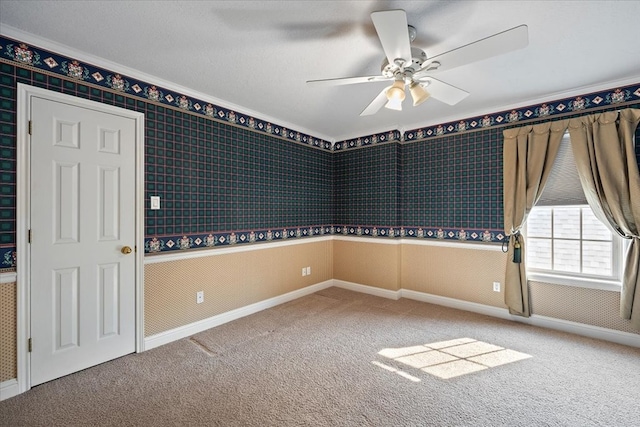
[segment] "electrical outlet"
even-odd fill
[[[496,292],[500,292],[500,282],[493,282],[493,291]]]
[[[306,271],[307,275],[311,275],[311,268],[309,265],[307,268],[306,266]]]
[[[307,274],[306,269],[304,266],[302,269],[302,276],[306,276]]]
[[[204,292],[202,291],[198,291],[196,295],[196,300],[197,304],[203,303],[204,301]]]

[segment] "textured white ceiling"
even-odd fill
[[[337,141],[392,129],[407,130],[622,85],[640,82],[640,44],[637,37],[640,1],[269,1],[0,1],[0,32],[9,36],[24,35],[48,44],[41,46],[82,59],[100,58],[123,67],[112,71],[137,70],[152,83],[171,82],[171,88],[202,99],[329,140]],[[529,27],[529,46],[522,50],[433,75],[472,94],[454,107],[432,99],[415,108],[405,101],[402,112],[383,109],[374,116],[362,117],[358,115],[387,84],[382,82],[332,87],[307,87],[305,80],[378,74],[384,55],[369,16],[373,10],[404,9],[419,35],[413,45],[424,49],[430,57],[524,23]]]

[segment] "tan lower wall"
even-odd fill
[[[415,291],[498,307],[504,307],[504,274],[507,257],[503,252],[492,250],[420,245],[402,244],[401,269],[402,288]],[[493,292],[493,281],[501,282],[501,292]]]
[[[0,283],[0,382],[16,378],[17,374],[17,359],[16,346],[17,328],[16,283]]]
[[[400,289],[399,261],[400,251],[400,245],[380,243],[373,241],[360,241],[334,240],[334,254],[333,265],[334,279],[396,291]]]
[[[149,336],[327,280],[336,279],[391,290],[405,289],[503,308],[503,285],[500,293],[492,292],[492,281],[503,282],[506,255],[499,251],[405,244],[401,245],[337,240],[328,240],[266,249],[145,265],[145,336]],[[534,282],[529,282],[533,314],[632,333],[639,333],[630,327],[629,322],[619,317],[619,292],[608,291]],[[16,378],[16,283],[0,284],[0,382]],[[194,298],[200,289],[205,292],[205,302],[197,305]],[[301,268],[311,266],[312,276],[301,277]]]
[[[265,249],[260,249],[230,254],[224,254],[145,265],[144,307],[145,311],[145,336],[150,336],[277,296],[328,280],[333,277],[332,263],[333,255],[332,240],[326,240]],[[196,295],[197,291],[204,291],[204,302],[196,305]],[[311,275],[303,277],[301,273],[302,267],[311,267]]]
[[[620,293],[612,291],[577,287],[529,281],[532,314],[596,326],[604,328],[638,334],[639,332],[630,327],[630,320],[625,320],[620,317]]]
[[[503,308],[504,304],[504,274],[507,257],[500,251],[477,250],[463,247],[459,248],[411,245],[404,244],[402,248],[401,259],[401,288]],[[620,318],[620,292],[571,286],[551,284],[529,281],[532,314],[615,330],[637,334],[628,321]],[[492,292],[492,281],[501,282],[501,293]]]

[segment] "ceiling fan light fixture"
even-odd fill
[[[406,97],[404,86],[405,84],[403,80],[395,80],[392,86],[388,88],[386,92],[386,96],[388,101],[385,105],[385,108],[400,111],[402,111],[402,103]]]
[[[401,102],[406,98],[404,87],[404,80],[395,80],[392,86],[387,90],[386,94],[388,101],[397,100]]]
[[[425,90],[419,83],[413,82],[409,87],[410,94],[413,100],[413,106],[417,106],[421,104],[427,100],[431,96],[428,91]]]

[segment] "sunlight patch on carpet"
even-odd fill
[[[372,361],[372,365],[373,364],[382,368],[386,370],[397,374],[414,382],[420,382],[421,380],[405,372],[398,370],[398,369],[388,365],[376,361]]]
[[[461,338],[452,340],[400,348],[389,348],[381,350],[378,354],[397,363],[414,368],[443,379],[448,379],[515,362],[533,357],[527,354],[504,348],[499,346],[469,338]],[[406,377],[401,369],[378,362],[371,362],[375,365],[390,371]],[[406,373],[409,377],[420,380]]]

